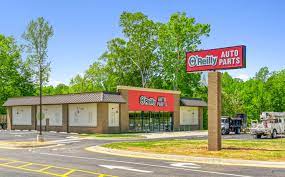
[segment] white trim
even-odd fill
[[[153,92],[168,93],[177,94],[181,94],[181,91],[167,90],[160,89],[146,88],[137,87],[125,86],[119,86],[121,85],[117,86],[117,90],[130,90],[145,91]]]

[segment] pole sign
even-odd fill
[[[206,71],[213,70],[234,69],[241,68],[245,68],[246,66],[246,46],[242,45],[238,46],[236,46],[221,48],[191,52],[187,52],[186,55],[186,71],[189,72]]]

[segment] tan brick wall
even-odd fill
[[[63,104],[62,107],[62,127],[58,128],[60,127],[55,127],[51,129],[54,129],[50,131],[57,131],[70,132],[69,129],[69,111],[68,104]]]
[[[120,104],[120,122],[121,132],[127,132],[129,129],[129,118],[128,107],[128,103],[124,104]],[[128,90],[118,90],[125,100],[128,102]]]
[[[221,150],[221,120],[220,122],[221,114],[221,73],[219,72],[210,72],[208,75],[208,150],[213,151]]]
[[[199,114],[198,112],[199,116],[198,114],[199,118],[199,122],[198,120],[199,124],[199,128],[197,129],[203,130],[203,107],[199,107],[198,110],[199,108]]]
[[[107,130],[108,122],[108,103],[99,103],[101,104],[97,104],[97,131],[100,133],[107,133],[108,129]]]
[[[174,107],[173,117],[174,125],[174,130],[178,130],[180,126],[180,94],[175,94],[173,95],[174,97],[174,102],[175,100]]]
[[[10,130],[12,129],[12,107],[7,107],[7,129]]]

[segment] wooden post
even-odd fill
[[[211,151],[217,151],[221,150],[221,73],[219,72],[209,72],[208,75],[208,150]]]

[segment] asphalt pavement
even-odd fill
[[[172,161],[157,160],[116,156],[97,153],[86,151],[84,148],[111,142],[115,140],[96,140],[78,139],[75,135],[55,133],[44,133],[45,139],[58,141],[62,145],[53,147],[43,148],[15,149],[13,150],[0,148],[0,177],[32,177],[55,176],[75,176],[82,177],[95,176],[106,177],[110,176],[131,177],[142,177],[146,176],[151,177],[229,177],[251,177],[255,176],[262,177],[285,177],[285,169],[278,169],[237,166],[230,166],[193,163],[184,163]],[[16,132],[0,132],[0,140],[10,140],[17,141],[35,138],[36,132]],[[197,137],[201,139],[206,137]],[[240,135],[245,137],[247,135]]]

